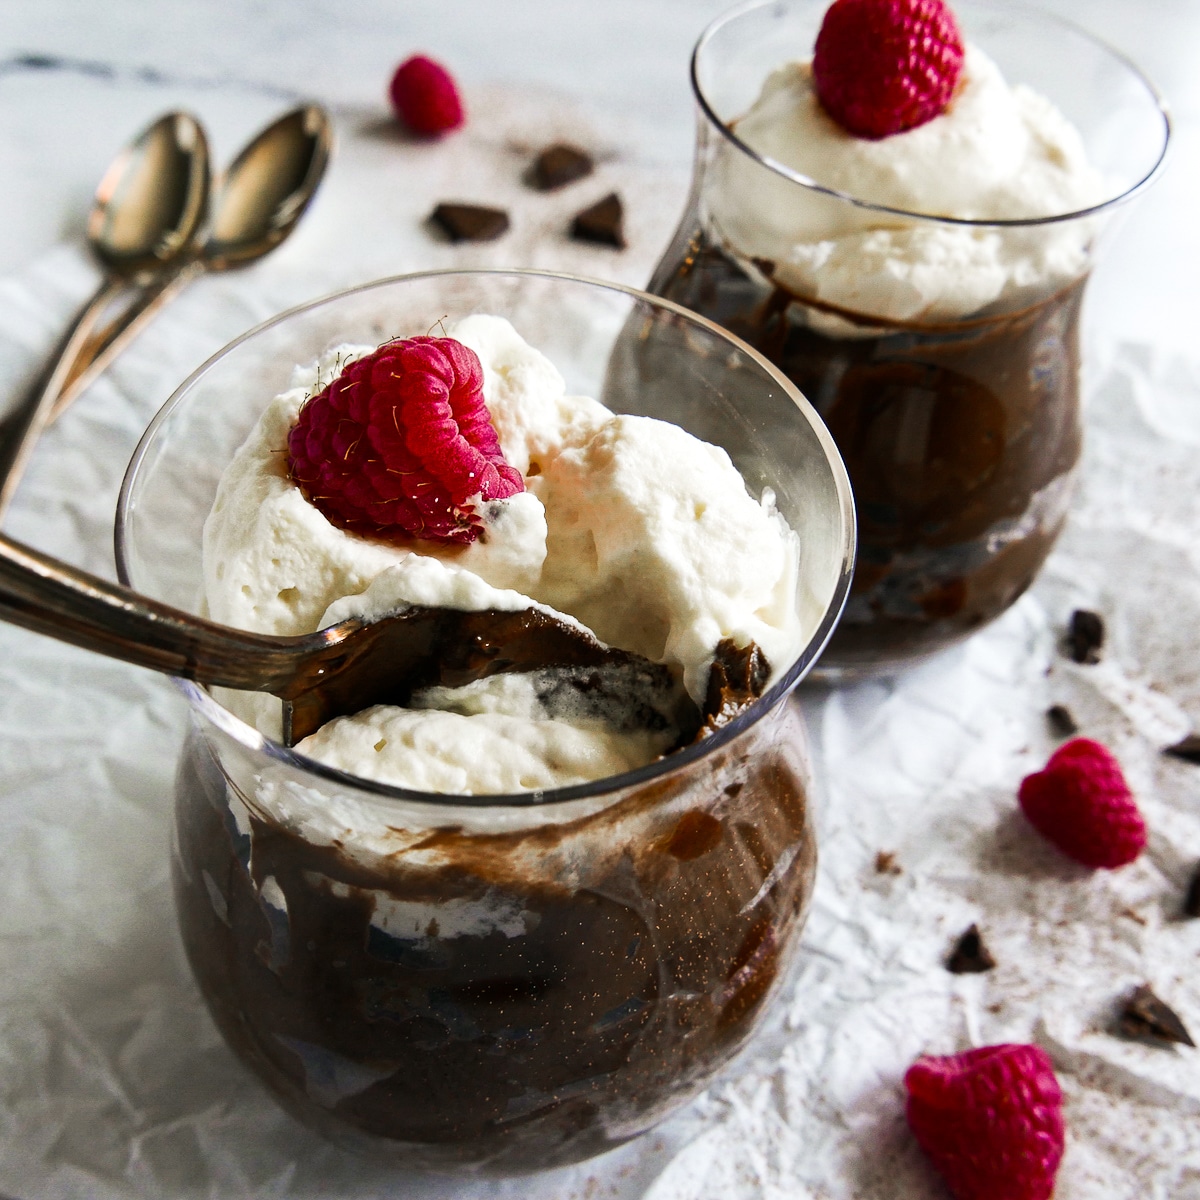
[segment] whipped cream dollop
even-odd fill
[[[799,539],[775,508],[772,494],[755,499],[725,452],[664,421],[615,414],[592,398],[568,396],[561,372],[502,318],[478,315],[459,320],[447,333],[476,352],[484,369],[484,396],[506,457],[526,478],[527,492],[480,506],[483,534],[469,547],[421,541],[397,546],[331,525],[288,478],[287,437],[303,403],[346,363],[374,348],[342,345],[294,374],[291,387],[272,400],[224,473],[202,536],[206,612],[219,621],[257,632],[300,635],[355,615],[373,619],[415,604],[473,611],[538,607],[590,629],[606,644],[637,652],[673,668],[695,700],[702,702],[715,649],[722,639],[758,644],[777,674],[789,666],[805,643],[798,607]],[[429,689],[403,710],[385,705],[334,720],[298,745],[302,752],[349,773],[418,790],[489,794],[565,786],[624,772],[669,750],[670,732],[617,728],[592,716],[547,709],[530,683],[502,677],[458,689]],[[279,734],[279,702],[259,694],[221,692],[228,707],[272,737]]]
[[[348,363],[375,350],[373,346],[342,345],[327,352],[319,361],[296,369],[288,389],[273,399],[222,475],[203,534],[203,573],[208,615],[219,622],[248,630],[281,635],[303,634],[320,628],[325,610],[338,598],[363,592],[380,573],[413,557],[413,549],[349,534],[334,525],[300,493],[288,474],[287,438],[305,401],[323,387]],[[499,588],[528,588],[539,576],[545,552],[546,530],[543,506],[530,494],[521,493],[502,503],[488,504],[482,512],[487,534],[465,547],[422,541],[421,557],[445,560]]]
[[[957,319],[997,305],[1007,307],[1066,284],[1086,272],[1095,222],[1084,218],[1047,225],[963,226],[874,211],[799,185],[723,140],[716,153],[707,194],[708,214],[728,248],[743,260],[768,260],[775,280],[801,296],[866,315],[901,321]],[[738,138],[764,159],[862,201],[915,214],[982,222],[1017,221],[1071,214],[1105,201],[1109,191],[1101,174],[1089,163],[1080,133],[1048,100],[1024,85],[1009,86],[997,65],[977,46],[967,44],[959,85],[945,111],[922,126],[878,140],[858,138],[828,116],[817,97],[810,63],[788,63],[770,74],[752,108],[732,124]]]

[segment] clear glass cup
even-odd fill
[[[667,418],[728,449],[754,495],[769,487],[803,543],[796,597],[808,643],[767,692],[713,736],[640,769],[592,784],[511,796],[440,796],[372,783],[337,772],[259,735],[196,685],[180,682],[195,719],[178,769],[173,874],[183,940],[199,985],[227,1042],[296,1116],[336,1141],[430,1170],[511,1173],[566,1163],[603,1151],[641,1133],[693,1094],[747,1041],[788,962],[805,918],[815,867],[808,758],[801,715],[788,696],[827,642],[849,587],[855,528],[848,481],[831,439],[810,406],[770,363],[715,325],[676,306],[622,287],[534,272],[447,272],[388,279],[293,310],[232,343],[185,382],[150,425],[129,468],[118,509],[117,547],[120,578],[148,595],[194,610],[200,594],[200,532],[222,470],[271,396],[287,385],[291,369],[341,342],[379,342],[477,311],[505,316],[564,371],[571,392],[597,396],[615,410]]]
[[[1125,57],[1064,21],[1013,5],[954,3],[965,36],[997,62],[1009,84],[1024,83],[1051,100],[1081,133],[1091,162],[1105,177],[1106,198],[1089,209],[1030,220],[968,220],[893,209],[826,187],[753,150],[739,137],[738,120],[753,106],[769,73],[786,63],[809,58],[829,0],[755,0],[718,19],[702,36],[692,58],[692,80],[698,107],[698,138],[692,191],[683,220],[647,288],[719,322],[772,359],[814,404],[833,433],[852,479],[859,522],[858,562],[850,600],[817,674],[828,679],[892,671],[958,641],[1002,613],[1031,584],[1063,525],[1080,450],[1080,310],[1085,284],[1118,215],[1160,170],[1169,138],[1170,119],[1156,90]],[[888,293],[890,250],[874,263],[856,235],[887,230],[887,243],[961,258],[943,296],[918,318],[903,318],[903,293]],[[1002,283],[972,270],[973,255],[984,244],[996,247],[988,262],[1021,263]],[[798,230],[807,246],[856,238],[827,257],[793,250]]]

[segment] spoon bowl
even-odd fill
[[[132,278],[169,267],[187,253],[200,231],[207,213],[209,189],[209,155],[204,131],[195,118],[184,112],[170,112],[159,118],[116,156],[99,184],[87,224],[87,236],[91,250],[110,275]]]
[[[219,271],[241,266],[262,257],[288,237],[309,205],[326,170],[332,143],[331,125],[322,107],[311,104],[292,110],[262,131],[241,151],[217,185],[212,206],[212,221],[199,258],[207,271]]]

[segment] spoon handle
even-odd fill
[[[164,271],[134,285],[110,277],[80,311],[20,407],[0,424],[0,522],[12,502],[35,445],[42,434],[181,289],[203,272],[203,265],[194,260],[184,265]],[[100,319],[119,299],[123,306],[106,324],[100,325]]]
[[[0,425],[0,522],[4,516],[16,492],[38,438],[49,422],[51,408],[101,315],[123,289],[124,283],[109,277],[79,311],[61,340],[56,351],[18,407]]]
[[[328,634],[297,638],[280,638],[241,631],[207,621],[90,574],[0,535],[0,620],[142,667],[208,684],[286,694],[296,681],[304,649],[330,639]]]
[[[120,312],[106,324],[92,332],[81,347],[51,406],[47,424],[56,420],[138,335],[158,312],[186,286],[204,272],[204,265],[197,259],[184,265],[167,270],[134,287]]]

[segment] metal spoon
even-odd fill
[[[587,632],[539,610],[469,612],[417,606],[370,623],[352,618],[314,634],[297,637],[277,637],[245,632],[206,621],[89,574],[0,535],[0,619],[107,656],[211,685],[268,692],[285,700],[285,740],[292,745],[334,716],[353,713],[376,703],[406,703],[415,690],[437,684],[456,687],[493,674],[547,669],[566,673],[580,693],[592,699],[598,692],[683,731],[685,741],[700,728],[701,713],[665,667],[630,652],[605,647]]]
[[[310,103],[288,112],[262,131],[244,147],[216,187],[212,207],[213,218],[203,243],[199,237],[204,205],[171,257],[159,256],[160,270],[121,280],[102,290],[88,307],[86,321],[77,324],[60,347],[48,376],[43,377],[25,405],[0,428],[0,520],[12,501],[37,440],[48,424],[58,417],[169,300],[199,275],[246,265],[276,248],[291,232],[309,204],[325,172],[332,144],[331,122],[323,107]],[[118,315],[98,328],[98,318],[132,282],[135,286]],[[201,197],[208,196],[207,149]],[[108,174],[97,195],[97,206],[105,190]],[[104,223],[96,223],[96,231],[109,229]]]
[[[171,298],[201,274],[245,266],[270,252],[288,237],[308,207],[324,175],[332,146],[332,128],[329,116],[320,105],[306,104],[290,111],[261,131],[243,148],[216,185],[210,207],[211,218],[204,241],[144,286],[122,316],[91,337],[67,377],[49,417],[54,421]]]
[[[209,191],[209,158],[206,138],[199,123],[187,113],[171,112],[155,121],[115,158],[98,186],[87,225],[88,245],[105,270],[105,278],[97,292],[77,314],[49,364],[23,404],[5,420],[0,437],[0,516],[6,510],[37,440],[80,352],[88,342],[100,318],[127,288],[186,258],[206,216]]]

